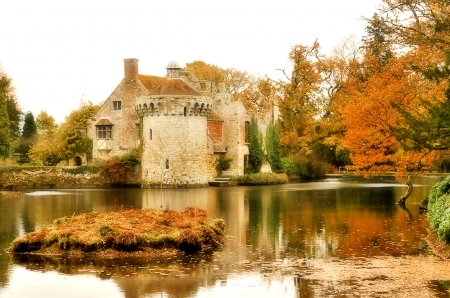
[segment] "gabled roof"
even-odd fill
[[[150,93],[152,95],[189,95],[197,96],[201,95],[187,84],[187,83],[180,79],[165,79],[165,81],[157,88]]]

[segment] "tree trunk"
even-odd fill
[[[406,199],[409,197],[413,190],[413,186],[411,182],[409,180],[407,183],[408,187],[405,194],[401,197],[397,204],[404,206],[405,204]]]

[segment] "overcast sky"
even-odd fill
[[[183,67],[186,63],[199,60],[225,68],[231,67],[256,74],[267,74],[274,79],[279,73],[275,69],[289,69],[288,53],[295,44],[311,45],[315,39],[319,40],[323,53],[327,54],[346,37],[354,34],[358,40],[364,35],[365,22],[360,20],[361,16],[371,17],[382,0],[234,0],[222,1],[200,0],[138,1],[62,0],[2,0],[0,22],[0,63],[5,71],[13,80],[20,106],[24,112],[30,111],[36,116],[43,109],[60,123],[72,110],[77,108],[83,95],[94,103],[104,101],[113,91],[123,77],[123,58],[138,58],[140,74],[164,76],[166,66],[173,60]]]

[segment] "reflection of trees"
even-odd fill
[[[4,252],[3,249],[7,249],[9,245],[19,234],[21,228],[16,220],[19,216],[22,205],[24,201],[22,196],[11,198],[4,198],[0,197],[0,264],[0,284],[8,284],[9,272],[8,266],[9,260],[9,255]]]
[[[418,249],[409,245],[416,242],[414,231],[422,230],[420,222],[412,221],[412,213],[402,212],[395,203],[396,195],[392,188],[346,188],[334,190],[315,190],[292,193],[296,198],[290,197],[290,193],[285,193],[282,222],[286,235],[284,240],[289,248],[303,252],[304,256],[315,257],[340,256],[359,256],[393,254],[403,254]],[[295,209],[299,212],[289,212]],[[411,230],[412,232],[404,233]]]
[[[375,187],[331,189],[301,189],[303,185],[291,191],[292,185],[279,186],[206,188],[191,189],[164,190],[170,208],[183,210],[187,206],[196,206],[206,209],[208,216],[225,220],[228,237],[225,248],[200,265],[196,256],[191,256],[181,262],[173,259],[159,262],[146,260],[138,263],[126,260],[126,264],[90,261],[79,266],[63,259],[56,265],[48,260],[25,262],[46,268],[69,274],[78,274],[92,268],[98,278],[111,279],[118,283],[128,297],[163,293],[176,297],[194,296],[204,285],[213,285],[220,280],[227,280],[227,272],[244,260],[270,260],[283,257],[285,251],[291,257],[339,257],[410,253],[417,253],[421,248],[410,244],[417,243],[417,235],[425,229],[426,218],[418,213],[418,205],[407,204],[409,211],[405,211],[395,204],[399,196],[404,193],[404,188]],[[103,212],[116,211],[122,208],[134,208],[151,207],[153,200],[159,207],[158,190],[147,189],[73,190],[71,195],[37,197],[29,196],[12,201],[0,199],[0,245],[6,248],[17,234],[23,232],[25,226],[31,229],[45,225],[62,216],[91,211]],[[431,183],[415,181],[415,185],[426,185],[426,187],[416,187],[408,202],[419,202],[429,190]],[[4,253],[0,258],[0,283],[8,279],[8,256]],[[309,288],[303,279],[299,283],[302,293]]]
[[[248,243],[255,249],[265,246],[264,253],[266,258],[278,257],[276,253],[280,251],[279,237],[280,223],[280,205],[281,203],[277,195],[274,195],[269,187],[252,188],[245,194],[248,199],[249,209],[249,239],[247,239]]]

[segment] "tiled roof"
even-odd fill
[[[167,78],[162,77],[147,75],[140,75],[138,76],[140,81],[147,90],[148,92],[152,92],[153,91],[158,87],[162,85],[166,79]]]
[[[223,122],[224,121],[222,117],[219,116],[216,112],[212,111],[211,111],[209,115],[207,117],[207,121]]]
[[[188,95],[199,96],[200,94],[190,87],[187,83],[180,79],[165,79],[165,81],[157,88],[151,92],[151,95]]]

